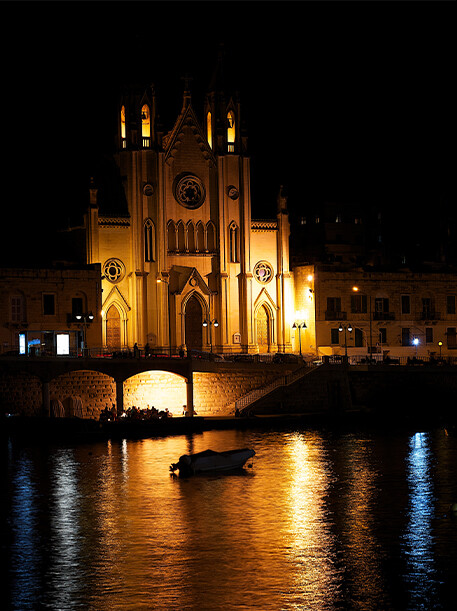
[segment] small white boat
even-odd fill
[[[255,456],[255,451],[251,449],[238,449],[222,452],[218,452],[211,450],[207,450],[198,453],[180,456],[178,463],[173,463],[170,467],[170,471],[174,472],[178,470],[180,474],[185,476],[199,473],[221,471],[228,471],[238,469],[243,467],[249,458]]]

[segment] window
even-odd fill
[[[212,120],[211,112],[208,112],[207,115],[207,137],[209,145],[212,149],[213,144],[212,143],[212,125],[211,118]]]
[[[229,111],[227,115],[227,136],[228,152],[235,152],[235,116],[233,111]]]
[[[456,312],[456,299],[454,295],[448,295],[446,301],[446,308],[447,314],[455,314]]]
[[[457,339],[456,328],[454,327],[452,328],[447,328],[446,332],[447,340],[447,346],[449,349],[453,349],[457,348]]]
[[[238,227],[236,223],[232,222],[229,227],[229,237],[230,259],[231,262],[238,262],[239,258],[239,246],[239,232]]]
[[[151,262],[155,261],[155,227],[153,223],[150,219],[147,219],[144,225],[144,252],[145,262]]]
[[[11,322],[18,323],[23,321],[23,302],[21,296],[13,296],[10,301],[11,307],[10,313],[11,315]]]
[[[207,248],[209,252],[214,252],[216,248],[216,237],[215,228],[214,224],[210,221],[209,221],[206,226],[207,236]]]
[[[339,344],[339,332],[338,328],[331,328],[331,344]]]
[[[387,329],[385,328],[379,328],[379,343],[382,344],[387,344]]]
[[[355,347],[363,347],[364,343],[363,342],[363,333],[361,329],[356,327],[354,328],[355,334],[355,339],[354,337],[355,343]]]
[[[148,105],[143,105],[141,111],[142,133],[142,146],[147,149],[150,146],[151,128],[150,110]]]
[[[431,327],[426,327],[425,332],[425,340],[427,344],[433,343],[433,328]]]
[[[339,297],[328,297],[327,300],[327,311],[336,313],[341,312],[341,298]]]
[[[411,344],[410,328],[402,328],[402,337],[401,335],[402,346],[410,346]]]
[[[388,313],[389,311],[389,299],[387,298],[375,298],[375,313],[381,314],[384,313]]]
[[[367,313],[367,296],[360,294],[351,295],[351,313]]]
[[[72,298],[72,317],[75,318],[77,314],[78,315],[82,315],[83,313],[83,299],[80,297],[75,297],[77,298]]]
[[[43,294],[42,298],[43,308],[43,315],[55,315],[55,295],[53,294]]]
[[[177,224],[178,251],[179,250],[181,252],[185,252],[186,248],[185,235],[185,230],[183,222],[180,219]]]
[[[167,228],[168,250],[173,251],[177,250],[176,249],[176,232],[175,225],[173,221],[169,221]]]
[[[122,106],[121,109],[120,118],[121,138],[121,144],[122,148],[126,148],[126,127],[125,110],[125,106]]]
[[[410,300],[410,296],[408,295],[402,295],[401,298],[401,313],[404,314],[410,314],[411,312]]]
[[[205,230],[203,225],[200,220],[197,224],[197,249],[200,253],[205,251]]]
[[[432,305],[432,301],[431,298],[422,298],[422,317],[425,319],[429,319],[433,317]]]

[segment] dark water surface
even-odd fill
[[[261,431],[209,431],[202,434],[156,439],[111,441],[62,445],[25,445],[16,441],[4,443],[2,507],[6,535],[1,542],[10,588],[2,588],[2,608],[23,611],[31,609],[68,610],[243,610],[416,610],[455,609],[457,596],[457,518],[452,518],[448,507],[457,500],[457,434],[438,428],[431,431],[348,433],[310,430],[281,432]],[[222,450],[250,446],[257,452],[252,466],[242,474],[173,479],[167,469],[181,454],[206,449]]]

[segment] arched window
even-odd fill
[[[149,106],[145,104],[142,107],[141,111],[142,133],[142,146],[147,149],[150,146],[151,128],[150,111]]]
[[[154,224],[151,219],[146,219],[144,226],[144,252],[145,262],[151,262],[155,261],[155,228]]]
[[[126,147],[126,123],[125,110],[125,106],[123,105],[122,104],[120,116],[121,139],[121,148],[125,149]]]
[[[212,149],[213,146],[212,139],[212,120],[211,122],[212,117],[211,112],[207,112],[207,137],[209,145]]]
[[[206,228],[207,234],[207,250],[213,253],[216,249],[216,244],[215,227],[211,220],[207,224]]]
[[[202,252],[206,251],[205,231],[204,227],[201,221],[200,220],[197,224],[197,251]]]
[[[187,222],[187,243],[188,249],[191,253],[195,251],[195,230],[194,225],[192,221]]]
[[[186,248],[185,233],[185,229],[184,225],[182,221],[178,221],[177,226],[178,251],[183,252],[185,252]]]
[[[239,262],[239,229],[236,223],[232,222],[229,227],[229,237],[230,259],[231,262]]]
[[[176,251],[177,247],[176,236],[176,230],[175,225],[173,221],[169,221],[167,227],[168,249],[170,251]]]
[[[227,136],[228,152],[235,152],[235,116],[233,111],[229,111],[227,115]]]

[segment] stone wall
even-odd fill
[[[100,413],[104,408],[116,403],[116,387],[114,379],[107,375],[95,371],[81,370],[61,375],[49,382],[49,395],[52,409],[56,414],[68,412],[67,406],[73,401],[78,407],[78,414],[85,418],[98,419]],[[222,416],[231,414],[230,404],[253,389],[269,383],[279,373],[265,373],[260,370],[248,372],[244,370],[213,373],[194,373],[194,408],[199,416],[218,415]],[[134,405],[140,409],[154,406],[158,411],[168,409],[174,416],[181,416],[187,402],[186,383],[183,377],[163,371],[152,371],[138,374],[124,381],[124,410]],[[30,416],[42,415],[42,392],[41,383],[38,378],[25,373],[0,375],[0,406],[4,412]],[[59,410],[59,401],[63,406],[64,410]]]

